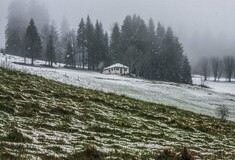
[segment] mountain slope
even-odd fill
[[[76,87],[45,79],[41,77],[23,73],[18,71],[8,70],[0,68],[0,138],[1,142],[0,149],[0,159],[10,158],[15,159],[21,158],[26,159],[40,158],[45,159],[80,159],[74,155],[82,156],[93,155],[99,159],[106,157],[113,159],[117,157],[128,159],[135,157],[143,159],[155,158],[165,148],[173,147],[178,151],[186,144],[198,158],[203,158],[217,156],[222,156],[230,159],[235,153],[235,123],[228,121],[221,121],[215,118],[186,111],[167,106],[150,103],[108,93]],[[93,148],[87,151],[95,151],[88,154],[84,148]]]

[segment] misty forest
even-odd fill
[[[77,24],[73,29],[65,15],[61,19],[61,24],[51,18],[50,11],[44,3],[34,0],[8,0],[6,22],[4,30],[5,38],[5,46],[0,49],[0,159],[36,159],[73,160],[130,159],[134,160],[147,159],[163,160],[226,159],[235,159],[235,59],[235,50],[229,41],[225,46],[224,37],[220,39],[213,39],[209,32],[205,32],[204,39],[200,39],[198,34],[193,33],[194,37],[190,39],[176,33],[174,27],[165,23],[164,19],[160,21],[155,21],[155,14],[147,18],[138,13],[127,14],[119,20],[113,19],[109,29],[105,28],[101,19],[93,19],[93,15],[88,12],[81,18],[72,21]],[[215,54],[209,54],[210,50]]]

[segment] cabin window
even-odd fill
[[[128,69],[124,69],[125,73],[127,70]]]

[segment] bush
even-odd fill
[[[0,66],[1,67],[8,69],[12,69],[12,66],[10,62],[1,61]]]
[[[24,136],[18,129],[14,128],[10,131],[10,132],[4,139],[4,140],[14,142],[30,143],[32,143],[32,140],[29,138]]]
[[[99,151],[94,147],[96,146],[89,145],[87,146],[86,146],[82,152],[78,152],[68,156],[67,158],[70,160],[74,160],[78,159],[78,156],[80,160],[100,160],[105,158],[106,154],[100,151]]]
[[[216,108],[216,113],[218,117],[222,120],[226,120],[226,118],[227,118],[229,114],[229,110],[227,106],[223,105]]]
[[[177,160],[178,159],[176,151],[173,149],[164,149],[162,153],[156,157],[156,160]]]
[[[156,160],[193,160],[193,155],[185,145],[184,147],[180,153],[178,153],[173,149],[165,149],[161,154],[156,157]]]
[[[188,149],[188,148],[184,146],[184,147],[180,154],[180,159],[183,160],[192,160],[193,159],[193,155],[192,154]]]

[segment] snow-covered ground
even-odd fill
[[[186,110],[193,111],[193,112],[215,116],[215,110],[218,106],[223,105],[228,106],[231,112],[229,118],[231,120],[235,121],[235,83],[206,81],[205,84],[210,87],[210,89],[202,88],[196,85],[189,85],[166,82],[153,81],[134,78],[130,78],[116,75],[105,75],[97,72],[77,70],[71,70],[58,67],[64,64],[58,64],[57,67],[59,68],[46,68],[39,65],[46,63],[42,61],[36,61],[35,64],[39,66],[36,67],[19,65],[10,62],[24,62],[23,58],[14,56],[0,54],[0,60],[2,65],[4,65],[6,58],[11,67],[25,72],[42,76],[46,78],[58,81],[65,83],[88,88],[110,92],[122,95],[123,94],[141,100],[173,106]],[[201,84],[201,79],[199,76],[195,76],[193,80],[195,84]],[[31,60],[26,60],[29,62]]]
[[[223,93],[227,93],[235,95],[235,79],[232,79],[232,82],[226,82],[228,81],[224,78],[221,78],[220,81],[217,81],[215,82],[213,77],[209,77],[207,81],[204,81],[202,82],[203,79],[202,76],[198,75],[195,75],[193,78],[193,83],[199,85],[203,84],[202,83],[206,86],[207,86],[213,90],[219,92]]]

